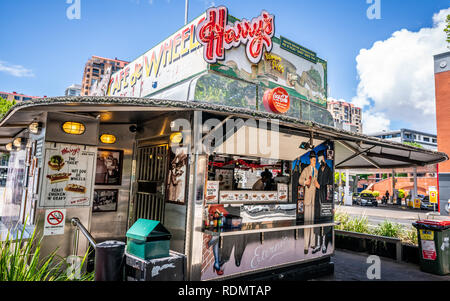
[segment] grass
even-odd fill
[[[41,258],[41,250],[42,236],[39,240],[35,229],[32,235],[29,239],[24,239],[23,236],[24,231],[21,231],[20,237],[15,238],[11,236],[9,231],[5,240],[0,242],[0,281],[69,281],[74,279],[74,273],[68,273],[68,265],[66,259],[57,255],[58,248],[52,252],[47,256]],[[93,273],[82,273],[79,278],[75,280],[83,281],[92,281],[94,277]],[[87,259],[87,253],[82,260],[81,265],[81,271]]]
[[[414,229],[407,229],[403,227],[397,223],[393,223],[387,220],[377,226],[373,228],[370,228],[368,220],[365,216],[354,218],[350,217],[347,213],[337,211],[335,215],[335,221],[341,224],[335,227],[335,229],[338,230],[376,235],[396,238],[400,238],[403,242],[418,245],[417,231]]]

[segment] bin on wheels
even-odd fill
[[[446,275],[450,273],[450,221],[435,221],[423,220],[412,224],[418,231],[418,239],[420,254],[420,266],[422,271],[439,275]]]

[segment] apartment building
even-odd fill
[[[117,58],[113,59],[110,59],[97,56],[92,56],[88,61],[85,66],[83,76],[81,87],[81,96],[86,96],[90,95],[91,88],[95,82],[100,82],[101,78],[105,73],[108,68],[111,67],[113,73],[121,69],[130,62],[119,60]]]
[[[80,96],[81,94],[81,85],[76,84],[72,84],[72,85],[66,88],[65,92],[65,96]]]
[[[19,102],[31,100],[39,97],[34,96],[30,96],[22,94],[15,92],[10,93],[6,92],[1,92],[0,90],[0,97],[9,101],[16,101],[16,103],[20,103]],[[45,95],[44,97],[46,97]]]
[[[328,111],[332,114],[334,121],[335,127],[337,128],[355,132],[362,133],[362,112],[361,108],[357,107],[352,104],[346,102],[338,101],[329,101],[327,106]]]
[[[422,132],[409,129],[401,129],[394,131],[388,131],[376,133],[370,135],[378,138],[385,139],[401,143],[409,142],[410,143],[415,143],[420,144],[423,148],[431,150],[437,151],[438,148],[437,143],[437,135]]]

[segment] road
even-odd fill
[[[412,223],[420,219],[431,219],[427,214],[431,213],[431,211],[424,211],[420,210],[396,208],[388,207],[364,207],[355,205],[353,206],[336,206],[336,210],[342,212],[349,214],[352,217],[359,217],[364,216],[368,218],[369,224],[375,226],[387,220],[396,223],[400,224],[405,227],[412,228]]]

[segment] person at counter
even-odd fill
[[[252,188],[253,191],[268,191],[272,190],[272,173],[267,169],[265,169],[265,171],[261,173],[261,178],[256,182],[255,183]]]
[[[320,188],[318,181],[317,183],[318,172],[316,168],[316,154],[313,150],[310,153],[310,165],[305,168],[302,172],[299,179],[299,184],[305,187],[304,206],[304,219],[306,224],[314,222],[314,206],[316,194],[316,189]],[[313,229],[309,228],[304,229],[304,254],[308,254],[310,246],[315,248],[316,243],[315,239],[315,235],[313,233]]]

